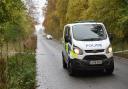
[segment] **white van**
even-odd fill
[[[63,63],[63,68],[67,68],[69,72],[70,75],[72,75],[78,70],[102,70],[109,74],[113,74],[112,73],[114,69],[114,65],[113,54],[111,45],[108,34],[107,33],[106,29],[103,23],[97,22],[88,21],[86,22],[79,22],[68,24],[64,26],[63,37],[63,49],[62,53]]]

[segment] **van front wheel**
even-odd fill
[[[63,68],[66,69],[67,68],[67,64],[65,62],[63,53],[62,52],[62,56]]]
[[[75,70],[73,69],[72,62],[69,62],[68,67],[68,71],[70,76],[73,76],[75,74]]]
[[[114,70],[114,62],[112,60],[111,67],[106,69],[106,73],[108,74],[112,74]]]

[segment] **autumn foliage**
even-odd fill
[[[128,40],[128,4],[126,0],[47,0],[47,4],[44,12],[45,16],[45,19],[43,25],[45,26],[46,32],[51,34],[55,37],[57,38],[61,38],[63,29],[63,27],[65,24],[80,20],[92,20],[92,19],[96,21],[102,22],[105,24],[108,31],[114,34],[115,38],[119,39],[123,39]]]

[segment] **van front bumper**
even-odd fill
[[[102,64],[89,64],[91,63],[89,62],[93,60],[86,60],[75,59],[71,59],[72,64],[72,68],[75,70],[98,70],[107,69],[111,68],[114,64],[113,65],[114,62],[113,57],[109,58],[110,59],[107,58],[103,60],[102,59]]]

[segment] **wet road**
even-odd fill
[[[48,40],[40,35],[38,35],[37,48],[37,57],[36,55],[37,63],[37,85],[38,85],[37,89],[128,89],[128,60],[122,60],[118,58],[115,58],[115,69],[113,75],[99,75],[101,74],[95,75],[96,74],[91,75],[79,76],[73,77],[69,76],[67,70],[63,69],[62,65],[61,50],[61,44],[58,43],[52,40]]]

